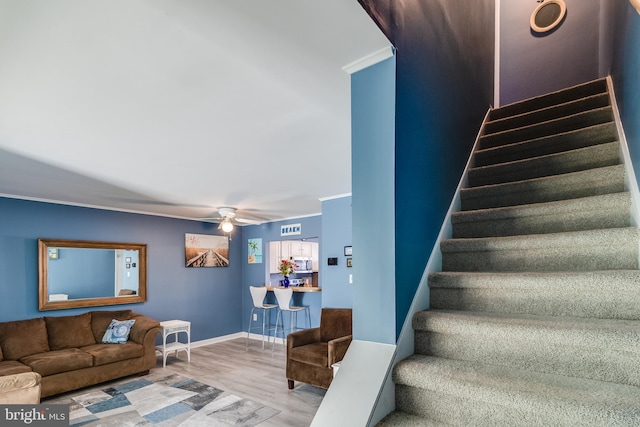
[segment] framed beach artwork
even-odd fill
[[[263,259],[262,252],[262,238],[255,238],[253,239],[248,239],[248,264],[261,264]]]
[[[185,267],[225,267],[229,266],[229,238],[225,236],[194,234],[185,233]]]

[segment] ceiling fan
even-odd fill
[[[235,216],[236,214],[237,208],[227,207],[222,207],[218,209],[219,217],[213,218],[202,218],[207,219],[217,220],[221,221],[217,229],[222,229],[226,233],[233,231],[234,223],[240,223],[254,225],[258,225],[262,223],[259,221]]]

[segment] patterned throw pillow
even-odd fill
[[[102,339],[102,343],[106,343],[123,344],[127,342],[130,332],[131,328],[135,322],[135,320],[120,321],[113,319],[107,329]]]

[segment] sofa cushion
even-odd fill
[[[325,342],[318,342],[306,345],[289,349],[288,356],[289,359],[321,367],[328,367],[328,344]]]
[[[44,377],[55,374],[91,367],[93,364],[93,356],[77,348],[72,348],[54,351],[49,351],[45,353],[35,354],[22,358],[20,361]]]
[[[31,372],[31,368],[17,361],[9,360],[0,361],[0,376],[11,375],[26,372]]]
[[[100,343],[108,327],[113,319],[120,320],[127,320],[131,318],[132,314],[132,310],[120,310],[116,311],[91,311],[91,325],[96,344]]]
[[[76,348],[90,345],[96,343],[91,326],[91,313],[86,313],[76,316],[44,317],[46,323],[48,339],[50,350],[59,350],[67,348]]]
[[[144,346],[130,341],[124,344],[115,346],[110,344],[96,344],[81,348],[81,350],[86,352],[92,356],[94,366],[98,366],[120,361],[130,359],[141,357],[144,355]]]
[[[45,352],[49,351],[46,326],[45,322],[43,318],[32,319],[6,322],[0,324],[0,345],[2,348],[4,359],[13,360],[18,360],[26,356]]]
[[[320,329],[321,341],[327,342],[334,339],[345,336],[352,335],[352,309],[323,308],[321,314],[321,320]]]

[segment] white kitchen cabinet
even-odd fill
[[[312,257],[311,242],[299,241],[289,241],[291,250],[290,256],[295,257],[305,257],[309,258]]]
[[[269,244],[269,249],[270,269],[270,273],[279,273],[279,264],[280,260],[281,246],[279,241],[270,241]]]
[[[291,250],[291,242],[289,241],[281,241],[280,244],[281,245],[280,250],[280,259],[289,259],[292,257]]]
[[[313,258],[313,245],[317,246],[317,243],[302,241],[291,241],[291,250],[290,255],[293,257],[300,257]]]
[[[310,242],[311,246],[312,268],[313,272],[318,272],[319,270],[319,244],[314,242]]]

